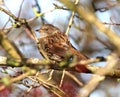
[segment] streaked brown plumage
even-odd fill
[[[63,33],[56,27],[50,24],[44,24],[39,30],[39,31],[41,34],[39,41],[42,47],[42,48],[46,53],[50,60],[52,60],[56,62],[59,62],[66,59],[67,52],[68,53],[76,56],[78,60],[84,60],[88,58],[82,54],[73,47],[69,41],[67,36]]]

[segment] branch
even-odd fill
[[[120,54],[120,38],[115,32],[104,26],[104,25],[101,21],[97,19],[95,15],[91,12],[84,9],[82,6],[78,5],[77,6],[72,2],[71,2],[68,0],[58,0],[64,4],[66,5],[64,6],[67,6],[70,10],[75,11],[78,13],[79,18],[82,16],[83,19],[89,23],[94,25],[103,33],[108,37],[112,44],[116,47]]]
[[[37,69],[41,69],[45,68],[48,69],[61,70],[61,71],[64,69],[65,69],[64,67],[63,69],[61,67],[58,67],[60,66],[54,63],[51,63],[50,61],[43,59],[43,60],[36,58],[25,58],[20,61],[17,61],[16,59],[16,61],[12,59],[6,57],[0,56],[0,66],[6,66],[4,65],[8,66],[19,67],[23,66],[27,66],[31,68]],[[120,77],[120,70],[116,68],[117,69],[111,69],[107,74],[106,72],[106,76],[115,77]],[[104,68],[105,67],[94,66],[90,65],[86,65],[86,68],[92,72],[90,73],[94,73],[93,74],[97,71]],[[100,62],[100,59],[91,59],[91,60],[89,59],[85,61],[83,61],[83,60],[77,63],[74,64],[89,64],[97,62]],[[66,68],[67,69],[70,71],[68,68],[71,68],[69,67]],[[74,66],[76,65],[72,65],[72,67]],[[58,69],[60,68],[61,68],[61,69]],[[78,72],[77,70],[76,72]]]
[[[2,11],[11,17],[15,22],[14,24],[13,22],[13,26],[17,28],[18,27],[23,26],[30,31],[30,32],[33,36],[37,44],[37,46],[40,52],[45,59],[49,60],[49,59],[46,54],[42,49],[41,44],[39,44],[39,42],[35,34],[35,32],[29,25],[26,19],[22,18],[18,18],[10,12],[1,7],[0,8],[1,12]]]
[[[77,97],[88,97],[91,92],[99,85],[99,83],[105,79],[105,75],[107,75],[117,63],[118,61],[118,56],[117,56],[114,54],[110,56],[108,56],[108,62],[105,67],[101,68],[94,73],[97,75],[93,75],[89,82],[81,89]]]
[[[22,56],[21,52],[20,54],[19,51],[15,46],[7,37],[2,30],[1,32],[0,30],[0,44],[8,54],[10,56],[12,56],[10,57],[16,59],[21,60]]]
[[[1,56],[0,57],[0,66],[3,66],[7,65],[5,66],[18,67],[27,66],[31,68],[37,69],[37,70],[45,68],[48,68],[46,69],[50,68],[50,65],[48,64],[53,64],[49,61],[44,59],[42,60],[35,58],[24,58],[20,60],[16,60],[14,59]]]
[[[75,11],[73,11],[70,18],[68,26],[65,33],[68,37],[68,35],[69,31],[73,22],[74,14],[75,16]],[[75,4],[76,6],[79,2],[79,0],[75,0]]]
[[[0,90],[1,92],[4,88],[5,89],[6,86],[10,85],[15,82],[19,81],[30,75],[32,75],[36,73],[37,71],[36,70],[25,67],[21,69],[26,70],[28,71],[23,74],[21,74],[21,75],[14,78],[8,77],[3,77],[0,81],[4,83],[4,84],[0,86]]]

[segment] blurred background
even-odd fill
[[[62,9],[55,9],[55,4],[59,6],[63,6],[64,5],[57,0],[0,0],[0,5],[11,12],[16,16],[22,18],[24,18],[30,21],[29,23],[33,30],[35,30],[39,28],[44,24],[42,23],[48,23],[53,25],[59,28],[63,33],[66,31],[69,21],[71,15],[71,11]],[[73,46],[87,56],[91,58],[96,58],[94,57],[102,56],[104,57],[111,53],[111,52],[115,50],[114,46],[110,43],[109,39],[102,33],[92,24],[90,24],[84,21],[82,17],[80,18],[79,19],[77,14],[75,14],[73,21],[72,27],[70,28],[69,35],[69,39]],[[120,21],[119,17],[120,11],[120,1],[118,0],[80,0],[79,4],[84,8],[89,11],[90,11],[98,17],[105,26],[111,29],[116,32],[119,36],[120,26]],[[26,33],[25,29],[23,27],[17,28],[13,28],[12,25],[12,20],[10,20],[8,15],[7,15],[1,11],[0,14],[0,25],[1,29],[11,29],[6,31],[6,33],[9,39],[14,42],[22,53],[26,58],[42,58],[42,57],[37,49],[35,41],[30,37],[30,33]],[[105,81],[101,82],[99,86],[91,93],[90,97],[120,97],[120,86],[119,81],[115,78],[107,78]],[[25,87],[24,86],[16,85],[17,87],[17,91],[15,91],[8,97],[18,97],[18,92],[24,91]],[[81,75],[80,73],[80,77],[85,83],[90,79],[91,75],[92,74],[86,74],[82,73]],[[36,17],[33,8],[34,8],[41,13],[45,13],[44,16],[36,18],[35,20],[30,20]],[[6,52],[4,50],[1,46],[0,48],[0,56],[7,56]],[[92,65],[100,66],[104,66],[105,62],[99,62],[101,63],[94,64]],[[43,88],[45,95],[39,97],[50,97],[50,96]],[[37,37],[39,38],[40,34],[36,32]],[[38,3],[39,7],[36,5]]]

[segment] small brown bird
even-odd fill
[[[87,57],[82,54],[73,47],[68,39],[69,38],[56,27],[50,24],[45,24],[37,31],[39,31],[41,35],[40,36],[39,43],[41,44],[42,48],[49,58],[51,60],[56,62],[60,62],[66,60],[69,54],[70,55],[76,56],[76,57],[78,61],[87,59]]]

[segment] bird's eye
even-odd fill
[[[48,31],[48,29],[44,29],[47,31]]]

